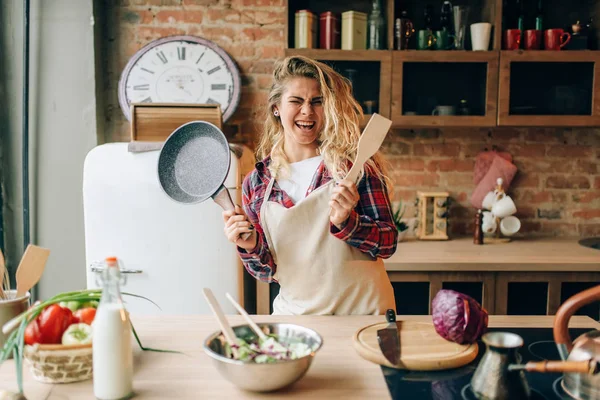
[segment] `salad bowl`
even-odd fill
[[[222,332],[218,331],[213,333],[206,338],[203,344],[203,350],[212,360],[219,373],[227,380],[241,389],[256,392],[267,392],[281,389],[294,383],[303,377],[308,370],[316,354],[323,344],[323,339],[317,332],[311,329],[290,323],[256,323],[259,327],[268,337],[266,341],[260,341],[257,335],[249,325],[239,325],[232,328],[239,343],[237,358],[233,358],[231,350]]]

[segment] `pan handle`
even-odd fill
[[[231,198],[229,190],[222,184],[219,189],[212,195],[213,200],[224,210],[234,210],[235,206]],[[246,240],[251,234],[251,232],[247,232],[240,235],[242,239]],[[251,225],[251,229],[253,228]]]

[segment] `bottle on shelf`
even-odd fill
[[[465,115],[470,115],[470,112],[467,100],[465,99],[461,99],[457,114],[460,115],[467,116]]]
[[[370,49],[381,50],[387,48],[386,43],[386,28],[385,19],[381,3],[381,0],[373,0],[371,10],[368,16],[368,39],[367,48]]]
[[[442,5],[440,17],[440,28],[447,31],[451,34],[454,34],[453,20],[453,8],[452,4],[449,0],[445,0]]]
[[[536,13],[535,22],[535,29],[538,30],[543,31],[544,27],[543,20],[543,0],[538,0]]]
[[[104,400],[128,398],[133,392],[133,365],[132,332],[129,317],[122,300],[120,291],[121,277],[117,257],[108,257],[105,261],[105,268],[99,275],[98,279],[102,286],[102,294],[92,327],[93,369],[93,388],[95,397]]]

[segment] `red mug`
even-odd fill
[[[504,40],[505,45],[504,46],[504,50],[517,50],[520,48],[521,36],[521,31],[518,29],[509,29],[505,31]]]
[[[562,29],[549,29],[545,31],[544,45],[546,50],[559,50],[567,44],[571,40],[571,35],[567,32]]]
[[[527,50],[538,50],[541,48],[542,40],[542,30],[525,30],[525,39],[524,48]]]

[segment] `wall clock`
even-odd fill
[[[130,104],[147,102],[156,103],[181,103],[220,104],[224,122],[229,119],[239,104],[241,93],[241,80],[239,71],[233,60],[223,49],[213,42],[199,37],[178,35],[162,38],[151,42],[138,51],[128,62],[121,75],[119,82],[118,94],[120,107],[129,121],[131,117]]]

